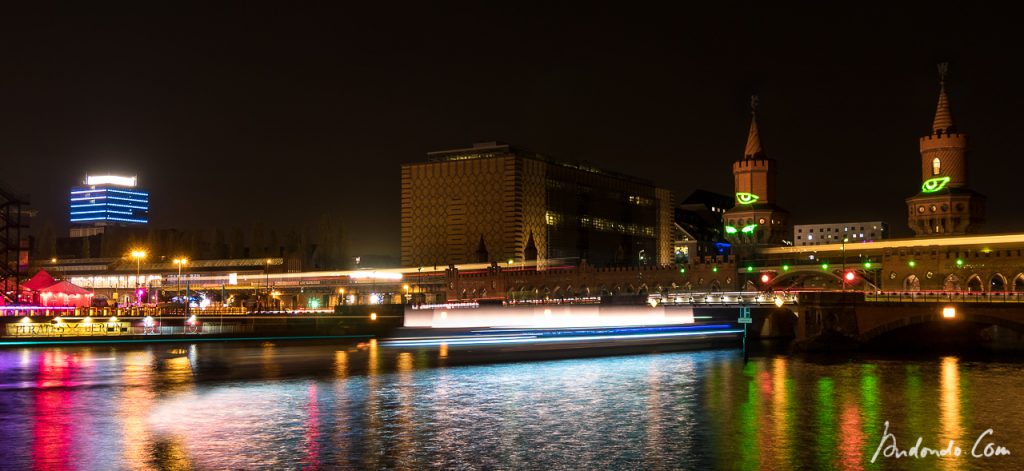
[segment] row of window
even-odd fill
[[[856,231],[858,227],[851,227],[853,228],[849,227],[844,227],[842,231],[840,231],[838,227],[835,228],[835,232],[843,232]],[[823,229],[819,229],[819,233],[829,232],[833,232],[831,228],[827,228]],[[808,229],[808,233],[815,233],[814,228]],[[865,230],[865,226],[860,226],[859,228],[860,232]],[[798,228],[797,230],[798,234],[803,232],[803,228]],[[879,228],[876,226],[872,226],[872,230],[876,230]]]
[[[632,223],[628,224],[623,224],[607,219],[598,217],[584,216],[578,218],[574,217],[567,217],[559,213],[551,211],[546,211],[545,216],[545,223],[550,226],[555,226],[578,223],[580,227],[608,232],[616,232],[624,234],[637,235],[641,235],[651,237],[655,237],[655,229],[651,226],[640,225]]]

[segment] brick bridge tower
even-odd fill
[[[940,86],[939,97],[931,134],[920,138],[919,145],[921,157],[922,179],[920,192],[916,195],[906,199],[909,227],[919,236],[957,235],[977,232],[984,221],[985,197],[969,188],[967,178],[967,135],[957,131],[954,125],[945,88],[947,64],[939,64]]]
[[[735,206],[724,214],[726,239],[733,244],[745,246],[782,244],[783,239],[789,235],[789,213],[774,204],[776,196],[776,174],[775,161],[767,157],[761,144],[757,124],[756,109],[758,102],[757,96],[753,96],[751,102],[752,117],[743,158],[733,163],[732,169],[734,176]]]

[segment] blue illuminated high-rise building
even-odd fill
[[[128,177],[111,175],[101,175],[99,176],[87,176],[83,186],[73,187],[70,193],[70,221],[72,225],[71,237],[82,237],[103,233],[106,226],[132,226],[148,224],[149,193],[137,186],[137,176]]]

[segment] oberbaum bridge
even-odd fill
[[[374,270],[286,273],[283,259],[233,260],[231,268],[215,261],[191,261],[182,276],[182,263],[130,263],[132,271],[140,270],[138,281],[165,291],[200,290],[255,294],[261,301],[249,311],[278,312],[333,313],[339,308],[384,304],[433,304],[634,302],[693,306],[695,314],[752,307],[752,332],[763,337],[794,337],[798,342],[826,338],[867,344],[894,333],[921,332],[948,336],[981,335],[1006,345],[1022,346],[1024,329],[1024,234],[979,234],[984,218],[985,197],[969,188],[967,177],[967,136],[955,129],[946,92],[943,72],[931,134],[920,138],[921,182],[917,193],[904,201],[913,238],[850,242],[846,234],[830,244],[795,246],[783,241],[792,235],[788,212],[776,205],[776,163],[763,152],[754,112],[743,157],[733,163],[735,206],[724,213],[724,235],[731,248],[730,254],[692,258],[683,264],[602,268],[576,263],[518,261]],[[95,291],[117,291],[117,283],[134,286],[131,275],[110,282],[109,271],[91,274],[88,266],[66,267],[66,279]]]

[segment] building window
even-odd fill
[[[941,163],[939,158],[934,158],[932,162],[932,169],[933,175],[937,175],[940,173],[941,169]]]

